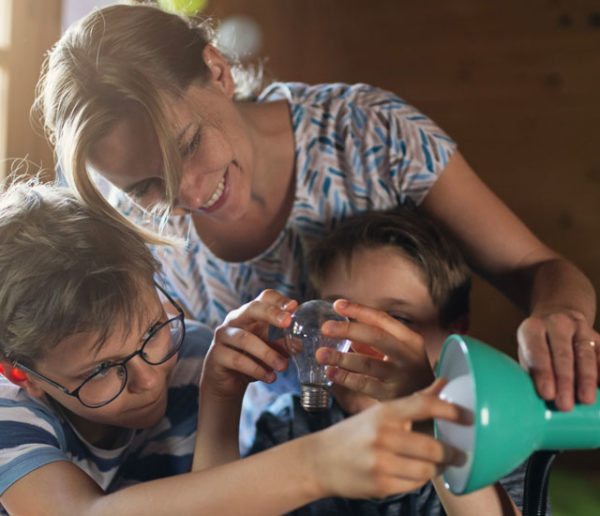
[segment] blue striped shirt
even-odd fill
[[[153,427],[141,430],[123,429],[115,448],[101,449],[87,442],[62,414],[56,403],[45,399],[35,399],[29,396],[25,390],[0,377],[0,495],[15,482],[39,467],[57,461],[70,461],[87,473],[105,492],[109,493],[132,484],[190,471],[197,425],[198,388],[203,358],[212,339],[212,331],[206,327],[195,323],[186,322],[187,334],[169,381],[167,410],[162,419]]]

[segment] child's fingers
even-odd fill
[[[220,351],[228,356],[233,356],[242,363],[243,361],[243,367],[247,367],[247,360],[241,360],[240,356],[245,356],[259,366],[264,368],[258,361],[270,368],[278,371],[282,371],[286,369],[288,364],[287,360],[279,353],[254,334],[243,329],[232,327],[224,326],[218,328],[215,333],[215,342],[221,344],[221,348],[229,348],[237,351],[239,356],[233,355]],[[235,362],[226,364],[232,369],[242,372]],[[250,375],[246,369],[243,372],[251,376],[256,377],[255,373]]]
[[[319,348],[316,353],[316,357],[317,361],[324,365],[336,366],[351,372],[364,374],[378,379],[384,381],[386,380],[397,371],[397,367],[393,364],[382,360],[357,353],[343,353],[330,348]]]
[[[352,351],[365,355],[371,356],[380,359],[384,359],[385,355],[371,346],[364,343],[358,342],[352,342],[351,347]]]
[[[400,332],[400,336],[403,337],[405,332],[409,335],[418,335],[405,325],[385,312],[374,308],[363,305],[359,303],[351,302],[346,299],[337,299],[333,305],[335,310],[342,315],[369,325],[377,326],[393,334]]]
[[[270,384],[277,378],[274,372],[255,360],[251,357],[236,349],[232,348],[223,347],[213,365],[213,370],[217,370],[216,365],[225,370],[234,372],[256,380],[260,380]]]
[[[351,373],[343,369],[339,369],[335,367],[328,367],[326,371],[326,376],[336,384],[344,387],[354,392],[358,392],[379,400],[387,399],[393,397],[384,384],[377,380],[365,375],[355,373]]]
[[[451,445],[442,442],[432,436],[422,433],[410,431],[408,432],[399,432],[389,433],[385,436],[380,437],[380,443],[395,454],[404,457],[419,461],[425,461],[429,463],[443,467],[449,465],[459,465],[463,463],[466,458],[465,452]]]
[[[241,328],[258,323],[264,323],[283,328],[288,327],[292,319],[292,314],[284,307],[293,306],[296,302],[280,294],[274,290],[264,292],[257,298],[230,313],[225,320],[225,325],[234,326]],[[265,325],[265,334],[269,330]]]
[[[286,296],[273,289],[266,289],[260,293],[257,299],[264,302],[275,305],[281,309],[291,313],[296,309],[298,305],[297,301]]]
[[[441,377],[436,379],[432,384],[415,394],[419,395],[432,396],[439,399],[439,396],[444,387],[448,384],[448,379]],[[456,422],[463,425],[468,425],[473,424],[474,416],[472,411],[460,405],[441,400],[444,403],[451,404],[459,415],[459,418]]]
[[[419,484],[423,483],[433,478],[441,473],[445,466],[437,463],[425,460],[412,458],[401,453],[390,453],[385,460],[381,460],[382,470],[380,473],[401,480],[415,482]]]
[[[334,338],[344,338],[371,346],[385,355],[400,359],[407,355],[414,356],[423,354],[424,346],[422,337],[383,312],[352,303],[351,306],[356,306],[363,314],[369,314],[369,317],[361,319],[354,317],[355,321],[351,322],[333,321],[328,321],[323,324],[322,329],[324,335]],[[381,322],[388,319],[385,324]],[[341,302],[339,299],[336,303]]]
[[[430,395],[439,396],[439,395],[448,382],[446,378],[441,377],[435,379],[429,386],[425,388],[420,391],[421,393]]]
[[[460,406],[440,399],[437,395],[426,394],[421,391],[410,396],[390,401],[386,403],[392,412],[397,418],[412,421],[424,421],[428,419],[443,419],[449,421],[467,425],[472,423],[473,417],[471,412]]]

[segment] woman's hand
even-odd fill
[[[459,407],[439,399],[438,396],[446,381],[440,379],[426,389],[404,398],[380,403],[323,431],[311,435],[317,440],[317,448],[314,456],[316,474],[327,496],[335,496],[357,498],[382,497],[415,489],[439,474],[450,464],[462,464],[465,458],[463,452],[432,437],[413,431],[413,422],[429,420],[439,418],[463,424],[470,423],[473,418]]]
[[[567,411],[573,408],[576,394],[577,401],[587,404],[595,403],[596,399],[598,377],[600,336],[589,324],[584,316],[576,312],[565,310],[558,310],[541,315],[533,315],[524,320],[519,327],[517,334],[520,364],[530,372],[539,395],[546,400],[554,400],[558,409]]]
[[[422,337],[384,312],[355,303],[340,299],[333,304],[338,313],[352,319],[352,322],[327,321],[322,328],[323,334],[330,337],[351,339],[354,352],[344,353],[326,348],[320,348],[316,355],[318,362],[329,366],[326,374],[336,385],[345,388],[334,390],[336,398],[344,410],[350,413],[354,413],[374,403],[374,400],[387,400],[411,394],[429,384],[435,379],[426,354]]]
[[[276,378],[275,371],[284,371],[288,366],[288,360],[282,353],[282,348],[268,339],[269,324],[283,329],[291,323],[291,314],[297,306],[297,302],[280,294],[273,290],[265,290],[254,300],[229,313],[222,325],[217,328],[203,368],[202,381],[203,389],[208,389],[211,393],[224,397],[238,396],[244,392],[249,382],[257,380],[272,383]]]
[[[518,351],[521,364],[531,373],[538,395],[547,400],[554,400],[559,410],[571,410],[576,399],[584,403],[592,403],[596,397],[598,370],[597,351],[588,343],[600,341],[600,336],[591,327],[596,316],[596,292],[590,280],[572,263],[541,242],[523,223],[481,180],[463,158],[460,152],[456,151],[419,207],[434,219],[455,238],[470,265],[530,316],[522,322],[517,334],[519,345]]]

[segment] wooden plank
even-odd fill
[[[60,0],[12,0],[11,40],[7,50],[8,60],[7,68],[9,76],[6,145],[6,157],[17,159],[27,158],[31,163],[30,172],[36,172],[37,167],[42,166],[52,173],[54,166],[53,154],[39,128],[32,125],[30,118],[30,109],[34,99],[34,92],[45,53],[60,36]]]
[[[588,274],[598,291],[600,287],[600,220],[598,209],[600,194],[600,9],[597,0],[546,0],[487,2],[476,0],[454,0],[450,2],[418,2],[339,0],[212,0],[205,14],[221,19],[231,15],[247,15],[256,21],[263,30],[263,45],[259,53],[267,58],[266,69],[275,79],[309,82],[366,82],[396,92],[438,122],[454,139],[477,172],[543,240],[573,260]],[[475,332],[490,342],[515,354],[515,328],[522,316],[492,288],[478,283],[474,289],[473,320]]]

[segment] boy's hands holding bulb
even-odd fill
[[[268,338],[269,325],[284,328],[291,323],[291,314],[298,303],[272,290],[265,290],[254,300],[229,313],[223,323],[215,331],[212,343],[206,356],[200,381],[199,396],[198,428],[192,468],[195,472],[239,459],[239,446],[238,442],[239,422],[243,396],[248,384],[258,379],[271,384],[276,378],[275,371],[284,371],[288,366],[287,359]]]
[[[437,398],[444,381],[438,381],[424,390],[404,398],[381,403],[326,429],[294,440],[252,457],[257,460],[261,456],[270,464],[295,464],[295,472],[306,484],[307,501],[329,496],[357,498],[382,497],[411,490],[424,484],[448,465],[463,460],[462,452],[427,435],[412,431],[415,422],[441,418],[456,422],[463,422],[464,416],[459,408]],[[276,372],[287,368],[286,355],[268,338],[270,325],[283,329],[289,325],[297,302],[268,289],[251,302],[230,313],[222,325],[217,329],[203,369],[200,391],[198,430],[193,470],[197,471],[235,460],[239,457],[237,435],[242,395],[248,383],[254,380],[273,381]],[[364,331],[365,324],[353,323],[351,334]],[[370,342],[370,336],[365,336],[362,341]]]
[[[431,384],[435,378],[426,353],[422,336],[384,312],[356,303],[349,302],[342,299],[335,302],[334,307],[338,313],[349,318],[352,322],[341,322],[329,321],[323,325],[322,331],[325,336],[351,339],[353,352],[343,353],[323,348],[317,351],[316,358],[322,364],[329,366],[326,374],[335,384],[332,391],[340,405],[347,413],[354,414],[382,400],[393,399],[411,394]]]
[[[289,365],[282,347],[278,349],[275,343],[268,341],[269,324],[283,329],[291,323],[291,314],[297,306],[297,302],[272,290],[265,290],[255,299],[228,314],[223,323],[216,330],[203,370],[201,384],[203,389],[223,398],[241,397],[249,382],[259,380],[272,384],[276,377],[275,371],[284,371]]]

